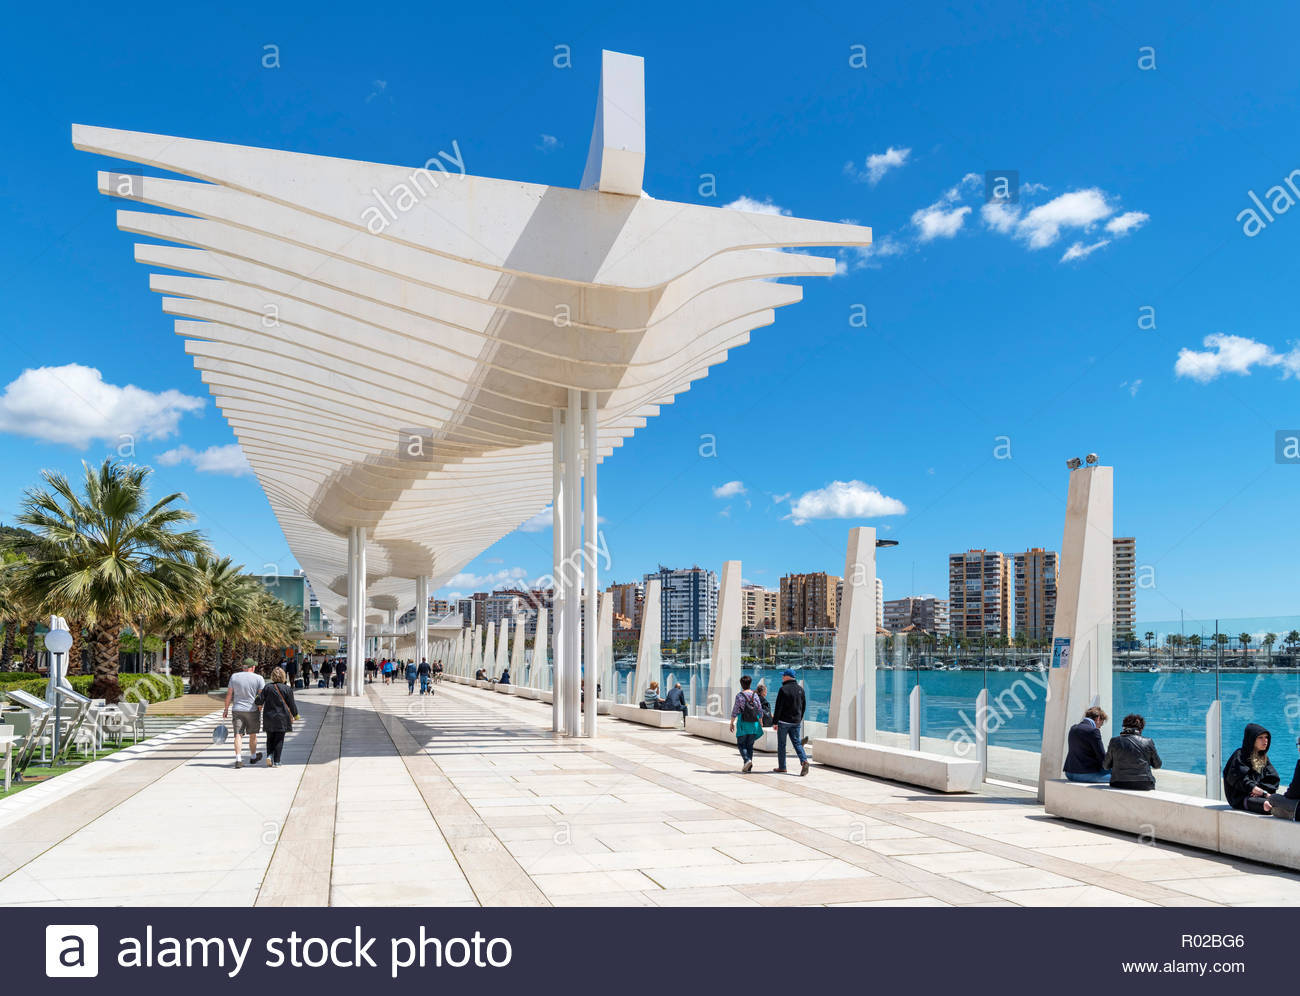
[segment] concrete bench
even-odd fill
[[[536,700],[538,697],[538,690],[534,688],[526,686],[515,686],[515,693],[516,697]]]
[[[1044,792],[1045,810],[1051,815],[1147,837],[1193,846],[1232,856],[1293,869],[1300,869],[1300,827],[1295,822],[1231,809],[1225,802],[1157,790],[1146,792],[1112,789],[1107,786],[1055,780],[1046,783]]]
[[[727,744],[736,747],[736,734],[729,729],[730,721],[714,717],[687,717],[685,721],[685,729],[688,734]],[[765,728],[753,747],[756,751],[768,753],[777,753],[777,738],[775,728]],[[787,753],[793,753],[793,746],[787,742]]]
[[[637,704],[611,704],[610,714],[617,718],[658,728],[673,729],[682,729],[682,713],[676,710],[666,711],[654,709],[641,709]]]
[[[1218,851],[1220,847],[1219,827],[1221,812],[1230,810],[1226,804],[1213,800],[1157,790],[1137,791],[1113,789],[1103,784],[1078,783],[1059,778],[1044,785],[1044,808],[1048,814],[1136,835]]]
[[[812,751],[820,764],[949,793],[978,791],[982,783],[982,774],[978,761],[863,742],[838,739],[813,739]]]
[[[510,684],[501,684],[499,683],[495,685],[495,691],[502,694],[514,695],[517,694],[517,686]]]

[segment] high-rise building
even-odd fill
[[[778,626],[780,592],[750,584],[742,587],[742,628],[750,630],[776,630]]]
[[[696,567],[675,570],[661,566],[658,572],[645,575],[645,580],[658,579],[661,584],[661,616],[662,640],[666,642],[685,640],[707,640],[712,638],[716,621],[718,598],[718,580],[715,572]]]
[[[644,597],[644,586],[639,583],[612,584],[607,590],[608,595],[612,600],[612,610],[615,616],[623,616],[629,623],[627,628],[639,632],[642,617]]]
[[[875,577],[875,593],[876,610],[875,618],[878,630],[881,626],[884,613],[883,582],[881,578]],[[844,581],[841,577],[837,582],[836,589],[836,617],[838,621],[842,611]]]
[[[1011,637],[1012,620],[1009,559],[1001,552],[978,549],[949,556],[949,610],[951,635],[961,637]]]
[[[778,624],[781,632],[805,632],[811,630],[826,630],[836,628],[838,616],[839,577],[821,572],[805,574],[791,574],[781,578],[778,608]]]
[[[1056,553],[1042,548],[1033,548],[1014,555],[1014,635],[1036,641],[1052,639],[1057,598],[1058,558]]]
[[[883,602],[882,627],[891,632],[900,632],[911,627],[935,635],[947,635],[949,630],[949,619],[948,604],[946,600],[930,596],[911,597]]]
[[[1118,537],[1113,539],[1113,633],[1115,639],[1131,640],[1136,638],[1136,582],[1136,553],[1134,537]]]

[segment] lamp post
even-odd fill
[[[61,731],[61,691],[60,686],[63,676],[64,656],[73,644],[71,632],[63,628],[51,628],[45,637],[45,646],[57,659],[51,664],[50,689],[54,697],[55,723],[52,740],[53,763],[57,764],[60,748],[59,740]]]

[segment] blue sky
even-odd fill
[[[876,252],[846,255],[839,277],[805,281],[805,301],[783,311],[602,466],[599,503],[618,580],[655,567],[742,559],[746,579],[774,586],[785,571],[841,570],[848,526],[871,523],[902,543],[879,558],[887,597],[946,590],[946,554],[966,548],[1060,548],[1067,458],[1093,450],[1116,469],[1116,533],[1134,535],[1155,587],[1139,592],[1139,619],[1300,613],[1295,566],[1299,467],[1274,462],[1275,431],[1300,426],[1294,270],[1300,260],[1300,214],[1278,210],[1251,238],[1238,215],[1285,178],[1300,165],[1294,141],[1300,86],[1288,61],[1265,53],[1271,26],[1288,21],[1282,4],[1232,10],[1205,3],[892,5],[820,2],[811,4],[465,5],[419,11],[304,4],[224,4],[220,16],[176,5],[88,6],[73,17],[32,4],[9,13],[11,45],[3,64],[8,167],[0,177],[4,363],[0,368],[0,517],[9,522],[41,467],[71,471],[108,453],[124,425],[136,434],[136,460],[157,464],[157,487],[185,491],[217,547],[258,570],[295,565],[254,477],[230,475],[232,436],[204,390],[94,180],[101,162],[70,147],[73,121],[389,163],[418,164],[457,141],[470,173],[575,187],[587,152],[601,47],[647,58],[647,192],[659,198],[723,205],[742,199],[805,218],[853,219],[875,229]],[[489,575],[537,577],[550,565],[549,532],[519,532],[482,554],[456,586],[467,591]],[[984,174],[1017,170],[1022,201],[1010,209],[985,209]],[[98,403],[91,413],[58,387],[70,377]],[[717,457],[699,457],[701,435],[717,437]],[[557,45],[569,47],[572,67],[556,68]],[[702,174],[715,176],[716,196],[701,196]],[[866,68],[850,65],[855,45],[866,46]],[[261,65],[275,45],[280,67]],[[86,370],[41,373],[74,362]]]

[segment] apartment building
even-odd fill
[[[1043,548],[1032,548],[1021,553],[1016,553],[1013,558],[1014,578],[1014,635],[1036,641],[1051,640],[1057,603],[1058,555]]]
[[[659,579],[660,585],[662,640],[666,642],[686,640],[712,640],[717,614],[718,594],[719,586],[716,572],[696,567],[685,569],[670,569],[661,565],[658,572],[645,575],[644,581]]]
[[[1011,561],[1002,552],[973,549],[949,556],[949,622],[951,635],[959,637],[1011,637],[1013,620],[1011,593]]]
[[[778,630],[780,592],[751,584],[742,587],[742,627],[746,630]]]
[[[1136,611],[1136,550],[1134,537],[1113,538],[1113,634],[1116,639],[1135,639],[1137,634]]]
[[[811,630],[836,629],[838,616],[838,600],[840,596],[840,577],[820,572],[815,573],[787,575],[781,578],[778,607],[778,624],[780,632],[805,632]]]
[[[938,636],[947,635],[949,631],[949,609],[947,600],[931,596],[900,598],[883,602],[882,627],[891,632],[900,632],[910,627]]]
[[[630,630],[639,632],[641,624],[644,598],[644,587],[641,583],[632,583],[612,584],[607,590],[607,594],[612,600],[612,608],[615,618],[621,616],[628,620]]]

